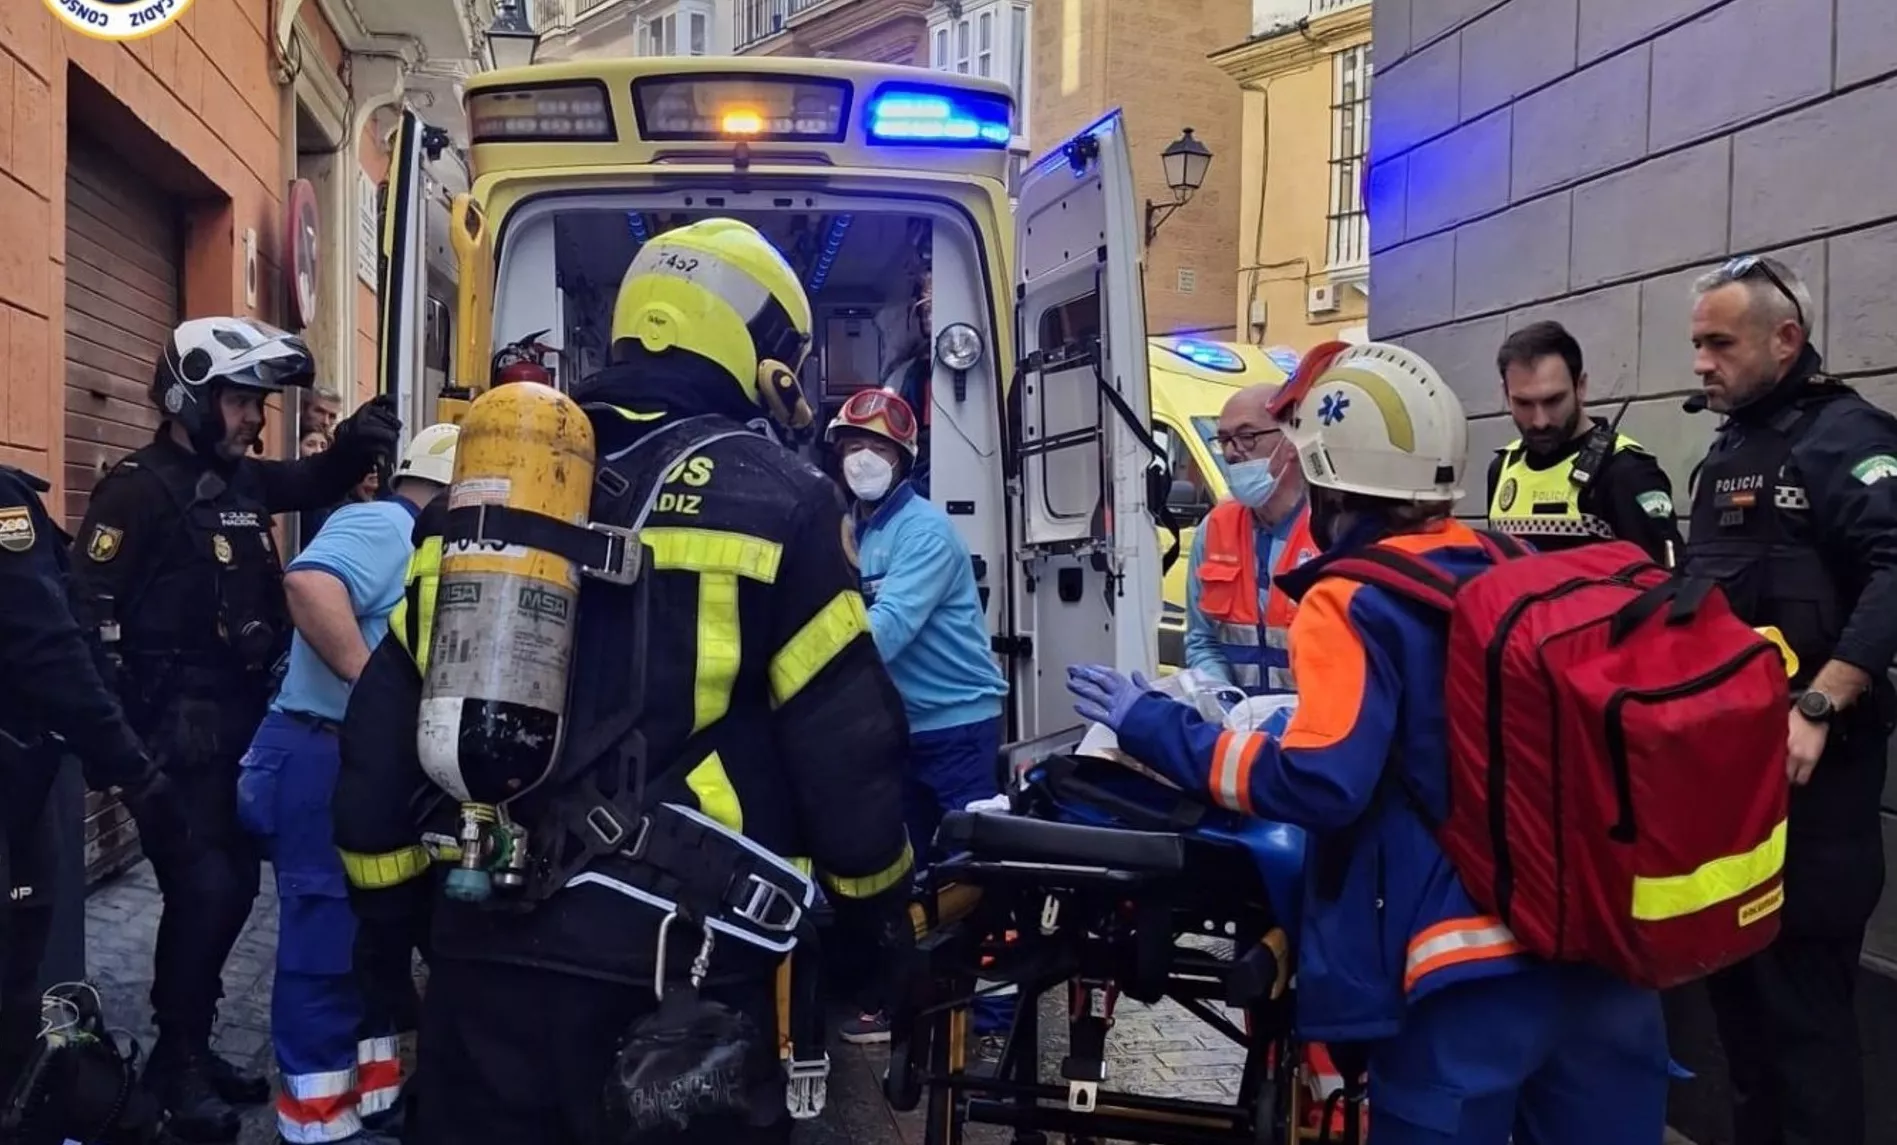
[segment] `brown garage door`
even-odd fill
[[[67,180],[66,269],[65,509],[69,528],[77,529],[98,478],[127,452],[148,442],[159,421],[146,392],[163,340],[179,319],[183,232],[178,205],[96,141],[76,133],[70,138]],[[115,801],[94,792],[86,801],[85,852],[89,884],[128,866],[138,858],[137,837],[126,810]]]

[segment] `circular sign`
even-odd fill
[[[177,21],[190,6],[192,0],[44,0],[46,7],[67,26],[89,37],[118,41],[139,39],[156,33]]]
[[[300,178],[291,184],[286,210],[287,225],[285,271],[293,321],[299,327],[308,327],[316,321],[319,275],[319,215],[314,187],[310,181]]]

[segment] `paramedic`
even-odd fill
[[[69,751],[81,760],[89,785],[100,790],[116,786],[124,803],[137,809],[145,853],[171,855],[189,846],[185,822],[167,780],[154,768],[101,676],[90,634],[81,630],[69,606],[67,539],[40,502],[48,484],[32,474],[0,464],[0,894],[0,1083],[0,1093],[8,1093],[34,1047],[41,1022],[40,970],[52,924],[55,833],[46,806],[63,754]]]
[[[1674,567],[1683,548],[1674,514],[1670,481],[1655,458],[1633,439],[1614,431],[1606,421],[1586,415],[1587,384],[1580,345],[1560,323],[1540,320],[1512,333],[1502,344],[1496,357],[1505,400],[1521,437],[1499,450],[1488,468],[1489,528],[1521,538],[1546,552],[1602,540],[1633,541],[1667,567]]]
[[[908,833],[920,864],[925,864],[942,814],[997,795],[1002,706],[1008,687],[991,654],[989,634],[967,546],[944,511],[918,493],[908,479],[917,451],[918,426],[910,404],[884,389],[854,393],[828,428],[825,440],[835,448],[854,504],[854,543],[859,553],[861,581],[874,643],[902,697],[908,718],[909,746],[904,796]],[[987,995],[976,1005],[977,1030],[990,1054],[1013,1020],[1011,1004]],[[889,1040],[886,1015],[866,1014],[844,1024],[842,1037],[855,1045]]]
[[[1466,456],[1466,418],[1450,388],[1423,359],[1400,347],[1369,344],[1308,356],[1285,396],[1287,431],[1312,488],[1312,533],[1326,554],[1288,579],[1287,590],[1302,596],[1291,641],[1301,700],[1284,735],[1230,731],[1102,666],[1076,666],[1069,673],[1081,717],[1109,723],[1132,756],[1227,809],[1306,827],[1314,839],[1298,965],[1298,1019],[1305,1036],[1366,1050],[1377,1145],[1504,1145],[1511,1137],[1551,1145],[1658,1145],[1664,1133],[1668,1059],[1659,997],[1589,967],[1534,961],[1498,920],[1479,912],[1412,800],[1443,814],[1448,768],[1441,703],[1446,657],[1444,629],[1376,587],[1319,576],[1328,558],[1386,547],[1423,557],[1458,578],[1481,572],[1490,560],[1472,532],[1451,517]]]
[[[1737,614],[1750,625],[1778,627],[1798,662],[1788,729],[1790,797],[1782,934],[1768,950],[1711,978],[1708,987],[1731,1066],[1738,1145],[1855,1145],[1866,1140],[1864,1085],[1853,990],[1866,928],[1885,883],[1878,810],[1887,766],[1886,748],[1897,707],[1886,672],[1897,652],[1897,419],[1824,373],[1810,340],[1811,293],[1793,271],[1775,259],[1747,255],[1699,279],[1691,330],[1705,406],[1726,417],[1696,477],[1686,571],[1720,582]]]
[[[616,478],[596,482],[595,522],[631,527],[645,503],[656,505],[639,528],[653,560],[643,638],[633,639],[640,592],[590,577],[581,588],[564,754],[553,775],[515,810],[547,867],[542,898],[480,904],[437,898],[411,1131],[419,1145],[552,1145],[600,1140],[632,1103],[669,1100],[676,1090],[653,1091],[644,1063],[615,1070],[615,1054],[630,1030],[673,1021],[674,1007],[658,1008],[653,984],[662,913],[632,894],[666,895],[643,837],[635,848],[580,849],[574,863],[561,847],[606,820],[626,839],[657,803],[683,804],[785,860],[804,859],[819,873],[843,935],[880,947],[893,968],[915,947],[908,911],[913,863],[902,820],[901,780],[906,738],[902,702],[878,657],[860,592],[846,508],[832,483],[773,440],[769,421],[799,429],[811,420],[795,377],[810,348],[812,309],[794,271],[759,231],[733,219],[703,219],[662,234],[637,252],[612,310],[612,364],[574,390],[594,422],[598,455]],[[663,1139],[732,1145],[789,1139],[774,990],[781,961],[729,937],[718,942],[700,998],[747,1019],[759,1036],[731,1054],[756,1086],[716,1093],[746,1099],[743,1122],[721,1115]],[[668,1003],[702,944],[696,927],[667,929]],[[652,1070],[667,1070],[674,1054],[649,1060]]]
[[[312,385],[315,363],[302,339],[249,319],[215,316],[183,322],[166,340],[149,392],[163,419],[153,441],[121,461],[95,486],[78,538],[73,572],[76,613],[108,641],[116,686],[129,721],[177,790],[193,833],[209,854],[186,865],[152,856],[164,903],[156,944],[152,1002],[158,1035],[145,1075],[179,1136],[219,1141],[236,1135],[239,1121],[230,1104],[262,1103],[270,1096],[265,1079],[242,1073],[209,1048],[223,965],[248,916],[260,874],[258,851],[234,819],[237,763],[263,715],[290,637],[271,514],[313,508],[339,498],[393,446],[400,427],[389,399],[372,400],[338,425],[330,451],[291,463],[246,456],[261,443],[267,396]]]
[[[270,1024],[280,1076],[277,1117],[280,1136],[291,1142],[363,1140],[363,1115],[384,1114],[397,1086],[393,1030],[367,1025],[353,958],[358,929],[347,899],[344,869],[333,841],[331,800],[339,765],[338,729],[349,695],[403,590],[411,550],[409,537],[417,514],[451,480],[458,427],[434,424],[414,436],[392,476],[392,497],[340,509],[288,567],[283,585],[295,631],[285,678],[239,767],[238,818],[260,841],[276,877],[280,911]]]
[[[1244,388],[1227,401],[1221,413],[1215,441],[1222,453],[1232,497],[1214,508],[1196,531],[1188,567],[1186,666],[1255,695],[1294,692],[1286,641],[1295,606],[1276,584],[1280,575],[1315,557],[1317,550],[1309,535],[1305,483],[1295,457],[1268,408],[1279,387],[1265,383]]]

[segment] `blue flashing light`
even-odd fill
[[[1295,374],[1301,362],[1301,355],[1296,351],[1288,347],[1279,346],[1270,348],[1264,351],[1266,357],[1288,376]]]
[[[1006,148],[1012,137],[1010,110],[1006,100],[974,93],[961,93],[938,89],[900,89],[885,89],[868,104],[868,134],[873,141],[927,145],[966,146]]]
[[[1244,361],[1237,354],[1220,345],[1192,340],[1180,340],[1168,347],[1173,352],[1197,365],[1210,369],[1235,373],[1244,372]]]
[[[642,247],[651,237],[642,213],[637,211],[628,211],[627,216],[627,222],[629,233],[637,245]]]
[[[807,292],[813,294],[821,291],[839,253],[849,229],[853,222],[853,214],[840,214],[834,218],[822,250],[811,270],[806,288]]]

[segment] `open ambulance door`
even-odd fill
[[[1124,124],[1116,110],[1040,159],[1021,180],[1016,213],[1017,267],[1016,345],[1020,356],[1009,404],[1009,461],[1016,561],[1011,569],[1017,624],[1013,688],[1017,740],[1034,741],[1078,725],[1064,681],[1070,664],[1092,662],[1153,674],[1161,593],[1161,560],[1147,499],[1155,459],[1141,272],[1141,224]]]
[[[378,393],[395,396],[403,425],[404,441],[421,427],[424,356],[427,277],[422,163],[424,135],[429,129],[412,110],[404,109],[396,131],[383,203],[378,281],[379,330]]]

